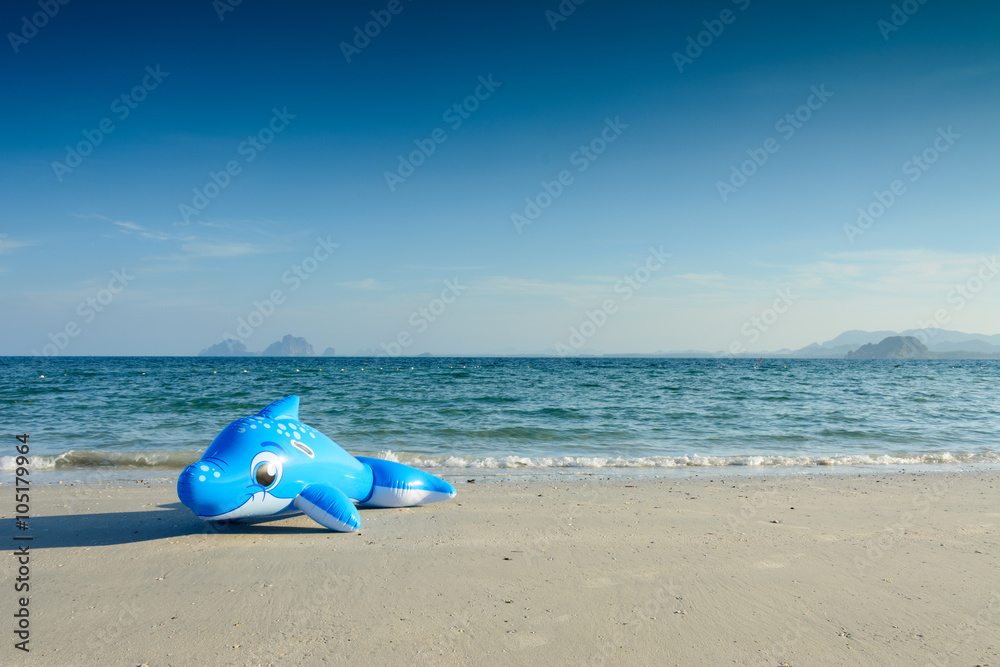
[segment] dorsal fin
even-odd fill
[[[297,421],[299,418],[299,397],[296,395],[291,395],[273,402],[258,412],[256,416],[273,419],[292,419]]]

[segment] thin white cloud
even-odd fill
[[[24,242],[11,240],[5,235],[0,235],[0,254],[6,254],[18,248],[27,246],[31,244]]]
[[[371,290],[376,290],[384,288],[381,283],[375,279],[371,278],[367,278],[359,281],[351,281],[338,283],[341,287],[346,287],[350,289]]]
[[[515,295],[548,296],[569,299],[573,299],[581,297],[592,297],[596,291],[606,290],[610,288],[612,284],[550,282],[533,279],[520,278],[505,276],[488,277],[471,285],[473,288],[482,293],[488,294]]]
[[[716,297],[746,299],[747,295],[763,291],[768,292],[774,289],[775,284],[783,284],[788,281],[788,277],[772,278],[763,278],[759,276],[739,275],[727,275],[716,271],[708,273],[699,273],[693,272],[673,275],[672,278],[688,282],[702,289],[695,293],[699,298],[712,298]]]
[[[574,280],[582,283],[599,284],[612,284],[622,279],[622,275],[603,275],[596,274],[592,275],[583,275],[575,276]]]
[[[985,259],[996,257],[997,252],[964,253],[930,250],[918,248],[834,253],[827,254],[823,259],[808,264],[785,267],[789,282],[801,289],[825,290],[838,296],[846,296],[852,293],[866,293],[885,298],[891,296],[911,298],[916,295],[946,292],[974,275]]]
[[[188,258],[221,258],[242,256],[264,252],[264,249],[249,243],[221,243],[199,242],[190,242],[182,245],[181,249],[186,253]]]
[[[119,232],[126,234],[136,234],[140,237],[158,241],[177,240],[183,241],[190,240],[194,237],[180,237],[174,236],[161,232],[148,230],[144,227],[132,221],[114,220],[106,216],[98,214],[72,214],[76,217],[82,219],[95,219],[110,222],[117,227]]]
[[[911,299],[921,294],[935,298],[972,278],[986,260],[998,253],[963,253],[918,249],[895,250],[830,253],[810,263],[767,267],[761,272],[760,267],[741,270],[692,272],[670,275],[671,279],[685,282],[697,291],[693,292],[676,286],[670,293],[675,297],[713,303],[723,302],[742,303],[758,300],[764,295],[772,299],[775,288],[790,289],[802,300],[839,300],[856,298]],[[471,282],[470,287],[480,296],[553,297],[572,303],[583,302],[611,289],[621,277],[590,275],[563,282],[554,282],[514,276],[494,276]],[[644,288],[643,297],[652,297],[660,292],[651,286]]]
[[[697,283],[698,284],[708,286],[722,286],[727,280],[725,276],[719,272],[711,273],[693,273],[679,274],[674,277]]]
[[[438,272],[442,273],[453,272],[462,272],[482,270],[484,266],[463,266],[459,265],[453,266],[439,265],[441,266],[433,265],[406,264],[401,267],[404,270],[411,270],[425,272]]]
[[[840,260],[856,262],[875,262],[900,263],[931,260],[938,261],[954,261],[969,257],[970,253],[949,252],[918,248],[899,248],[893,249],[854,251],[849,251],[826,253],[825,257],[832,260]]]

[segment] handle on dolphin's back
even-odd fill
[[[372,471],[373,487],[369,496],[360,501],[364,504],[377,507],[406,507],[451,499],[456,496],[456,490],[451,484],[438,477],[407,465],[382,459],[359,456],[355,457]]]

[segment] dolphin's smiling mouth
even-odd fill
[[[233,510],[217,515],[210,516],[200,515],[203,519],[219,521],[270,515],[280,512],[290,507],[293,499],[274,496],[266,491],[258,491],[250,495],[245,502]]]

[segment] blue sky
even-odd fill
[[[997,224],[1000,166],[1000,6],[991,3],[937,2],[899,4],[871,2],[829,4],[749,1],[690,3],[509,2],[433,3],[176,2],[52,4],[13,0],[0,9],[3,140],[0,144],[0,354],[193,354],[231,334],[258,351],[288,332],[345,355],[367,350],[446,354],[589,349],[613,352],[797,348],[851,329],[911,329],[938,317],[944,328],[1000,334]]]

